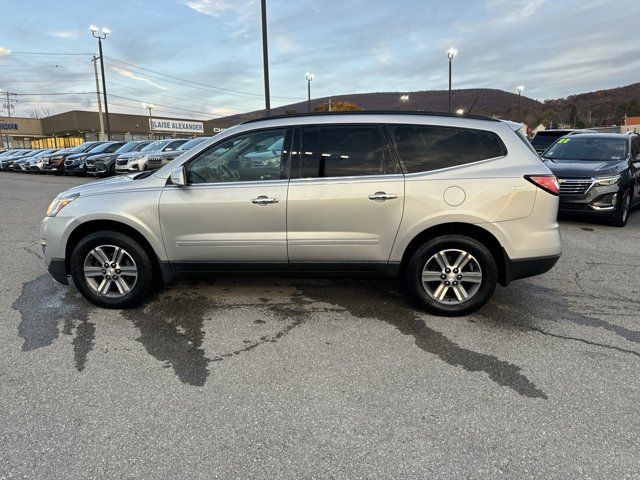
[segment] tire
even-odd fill
[[[150,258],[141,245],[130,237],[122,233],[113,231],[100,231],[84,237],[74,248],[71,258],[70,267],[71,275],[75,285],[85,298],[94,304],[104,308],[121,309],[133,308],[141,303],[148,297],[154,284],[153,267]],[[108,268],[104,268],[103,259],[111,262]],[[116,247],[125,252],[116,259],[118,253]],[[134,269],[137,275],[134,279]],[[101,294],[98,289],[104,290]]]
[[[487,247],[475,239],[462,235],[451,235],[437,237],[426,242],[413,253],[405,270],[405,282],[409,293],[418,306],[432,314],[450,317],[466,315],[478,310],[490,299],[496,287],[498,275],[495,259]],[[463,269],[457,270],[456,263],[462,259]],[[436,254],[444,253],[444,258]],[[444,291],[443,299],[438,299]],[[426,279],[423,285],[423,273]],[[461,257],[462,253],[468,256]]]
[[[627,224],[631,207],[633,201],[632,196],[632,189],[627,189],[621,199],[618,205],[613,214],[611,221],[612,225],[616,227],[623,227]]]

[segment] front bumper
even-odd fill
[[[65,173],[75,175],[85,175],[86,173],[86,167],[84,163],[80,164],[77,164],[65,165],[64,169]]]
[[[616,207],[620,197],[621,185],[618,183],[610,186],[600,186],[592,185],[585,193],[579,194],[565,194],[561,192],[559,199],[559,207],[558,209],[560,213],[574,213],[598,215],[609,215]]]
[[[68,285],[69,283],[68,275],[66,267],[66,263],[64,259],[52,259],[47,267],[48,271],[55,281],[64,285]]]

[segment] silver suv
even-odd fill
[[[87,300],[107,308],[130,308],[143,301],[159,281],[167,282],[176,275],[192,272],[341,272],[402,277],[412,298],[427,311],[446,316],[462,315],[475,311],[489,300],[497,284],[546,272],[557,262],[562,249],[557,221],[558,183],[514,124],[482,117],[423,114],[361,113],[286,116],[247,122],[224,131],[158,170],[91,183],[60,194],[50,206],[40,229],[47,267],[56,280],[68,285],[68,275]]]

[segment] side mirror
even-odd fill
[[[171,175],[171,180],[172,184],[182,187],[186,186],[186,170],[183,166],[179,166],[172,170]]]

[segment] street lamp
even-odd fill
[[[111,140],[110,120],[109,115],[107,97],[106,85],[104,67],[104,62],[102,44],[102,40],[104,40],[108,37],[111,32],[108,28],[103,27],[99,33],[98,31],[98,27],[92,25],[89,27],[93,37],[98,39],[99,53],[101,72],[103,92],[103,96],[105,111],[107,135],[107,140]]]
[[[307,81],[308,91],[308,112],[311,112],[311,82],[315,77],[316,76],[312,73],[306,72],[305,77]]]
[[[522,122],[522,116],[521,101],[522,93],[525,88],[522,84],[517,87],[518,95],[518,111],[519,121]]]
[[[151,139],[153,134],[152,127],[152,111],[155,107],[155,105],[147,103],[145,103],[143,108],[147,108],[149,111],[149,138]]]
[[[400,101],[405,102],[407,102],[409,99],[409,95],[404,94],[406,95],[401,95],[400,97]]]
[[[465,114],[464,113],[464,110],[462,109],[458,109],[456,112],[456,114],[461,115]]]
[[[456,48],[452,47],[447,51],[447,56],[449,60],[449,79],[448,102],[448,112],[451,113],[451,106],[452,84],[452,62],[453,58],[457,55],[458,51]]]

